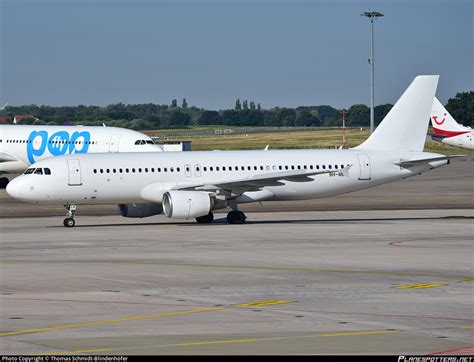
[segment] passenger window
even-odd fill
[[[132,168],[132,173],[135,173],[135,168]]]
[[[211,171],[213,171],[213,167],[211,165],[210,170]]]
[[[322,165],[322,169],[325,169],[327,167],[324,165]]]
[[[316,169],[320,170],[318,169],[320,168],[319,165],[316,165]]]
[[[127,167],[125,171],[127,172],[125,173],[129,173],[129,169]]]
[[[248,170],[251,170],[251,166],[248,166]]]
[[[166,171],[167,173],[167,168],[166,167],[163,169],[165,173]]]
[[[278,166],[279,170],[282,170],[283,167],[280,165]]]
[[[157,168],[157,172],[161,172],[161,168]]]
[[[332,166],[330,165],[327,167],[330,169],[332,169]]]
[[[51,170],[48,168],[44,168],[44,174],[47,175],[51,175]]]
[[[113,173],[116,173],[116,169],[113,169]]]
[[[123,169],[121,167],[119,170],[120,173],[123,173]]]
[[[285,164],[285,169],[288,170],[289,169],[287,164],[286,166]]]
[[[100,173],[103,173],[103,169],[100,169]]]
[[[338,165],[335,165],[335,169],[338,169]]]
[[[95,175],[97,173],[97,169],[95,169],[93,171]]]
[[[293,165],[291,165],[291,169],[294,170],[295,168],[295,166]]]
[[[142,171],[142,169],[140,168],[138,168],[138,172],[141,173]]]
[[[110,173],[110,169],[106,169],[106,172],[109,173]]]
[[[154,172],[154,168],[151,168],[151,172]]]
[[[310,169],[312,170],[313,169],[313,165],[310,165]]]
[[[216,167],[216,171],[219,171],[219,167],[217,165]]]
[[[223,171],[226,171],[226,167],[224,165],[222,168]]]
[[[35,174],[39,175],[43,175],[43,171],[42,168],[37,168],[34,173]]]
[[[180,172],[180,168],[178,166],[177,168],[177,172]]]
[[[205,165],[203,168],[203,171],[207,171],[207,167]]]

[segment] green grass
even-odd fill
[[[268,144],[270,149],[294,149],[329,148],[338,148],[342,143],[342,130],[338,129],[328,129],[267,132],[240,134],[212,135],[193,135],[193,131],[202,130],[202,128],[189,130],[173,130],[176,131],[188,131],[187,136],[166,137],[165,140],[188,140],[192,141],[192,150],[234,150],[257,149],[264,149]],[[427,141],[425,145],[425,151],[446,154],[458,154],[473,155],[474,151],[450,146],[434,141]],[[346,129],[346,147],[353,147],[362,143],[369,135],[369,129],[358,129]],[[156,131],[145,131],[151,135],[156,135]],[[214,127],[207,127],[203,129],[210,130],[217,129]]]

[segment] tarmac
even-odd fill
[[[230,225],[225,222],[225,213],[218,213],[212,225],[173,221],[163,216],[140,219],[128,219],[115,215],[115,206],[83,207],[78,208],[76,227],[69,229],[62,227],[63,209],[23,204],[0,193],[0,292],[0,354],[57,355],[235,355],[373,354],[382,355],[474,355],[474,283],[474,167],[471,161],[457,161],[450,165],[410,179],[336,197],[298,202],[244,205],[249,220],[243,225]]]

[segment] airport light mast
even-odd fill
[[[365,12],[359,15],[370,18],[371,24],[371,55],[369,61],[370,66],[371,64],[370,89],[371,100],[370,109],[370,129],[372,134],[374,130],[374,62],[375,64],[374,57],[374,20],[375,18],[384,16],[382,13],[374,11],[368,11],[370,12]]]

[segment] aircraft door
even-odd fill
[[[370,180],[371,178],[371,168],[369,156],[366,154],[358,154],[358,156],[360,171],[359,180]]]
[[[116,153],[114,152],[119,152],[119,143],[121,135],[112,135],[110,140],[109,147],[109,152]]]
[[[80,164],[79,160],[75,159],[69,159],[71,160],[67,160],[68,166],[68,185],[73,186],[77,186],[82,185],[81,171]]]

